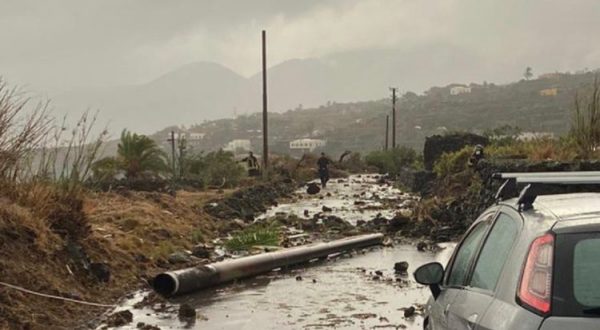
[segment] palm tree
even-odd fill
[[[140,135],[123,130],[117,152],[117,158],[121,169],[125,171],[127,178],[137,178],[144,172],[152,172],[157,173],[166,171],[168,167],[165,152],[151,139],[144,135]]]

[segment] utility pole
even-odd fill
[[[185,153],[187,146],[187,142],[184,135],[180,133],[178,137],[179,160],[179,174],[180,178],[184,178],[184,169]]]
[[[262,29],[262,69],[263,91],[263,178],[268,178],[268,152],[269,154],[268,145],[268,128],[267,95],[267,85],[266,48],[266,31]]]
[[[389,87],[392,92],[392,143],[392,148],[395,149],[396,147],[396,92],[398,88],[394,87]]]
[[[173,131],[171,131],[171,135],[170,139],[167,140],[170,142],[171,142],[172,160],[172,164],[173,178],[175,178],[176,174],[176,161],[175,156],[176,158],[175,152],[176,154],[175,143],[175,132]]]
[[[389,137],[389,115],[386,115],[386,120],[385,137],[385,149],[387,152],[388,148],[389,142],[388,143]]]

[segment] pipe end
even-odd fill
[[[168,273],[161,273],[155,277],[152,283],[155,291],[160,294],[166,296],[172,295],[176,293],[178,289],[179,284],[177,278]]]

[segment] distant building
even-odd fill
[[[325,140],[315,139],[297,139],[299,140],[294,140],[290,142],[290,149],[295,150],[302,150],[313,151],[317,148],[323,147],[327,144]]]
[[[556,96],[558,93],[558,88],[547,88],[549,89],[544,89],[539,91],[539,95],[542,96]]]
[[[205,137],[205,133],[197,133],[181,132],[177,132],[173,134],[176,141],[176,142],[182,140],[180,139],[184,139],[187,145],[190,146],[195,146],[200,144],[201,140]],[[170,145],[171,134],[169,133],[168,132],[165,139],[165,143]]]
[[[228,151],[235,153],[243,152],[252,150],[251,149],[251,141],[246,139],[235,139],[226,144],[223,150]]]
[[[187,133],[186,140],[187,144],[190,146],[195,146],[199,145],[204,138],[205,137],[205,133]]]
[[[461,86],[455,86],[450,89],[450,94],[453,95],[457,95],[471,93],[471,87]]]

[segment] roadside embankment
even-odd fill
[[[207,211],[207,204],[230,205],[233,210],[239,204],[244,206],[269,205],[277,198],[285,194],[287,184],[294,188],[292,181],[285,183],[273,183],[226,191],[177,192],[176,197],[163,193],[130,191],[106,192],[80,191],[66,195],[53,185],[41,184],[25,187],[3,187],[0,199],[0,282],[52,296],[57,298],[42,297],[0,285],[0,329],[69,329],[90,327],[86,322],[95,319],[106,307],[86,305],[64,300],[68,299],[112,305],[128,293],[148,285],[147,280],[157,272],[202,262],[203,258],[213,258],[202,247],[229,230],[229,214]]]

